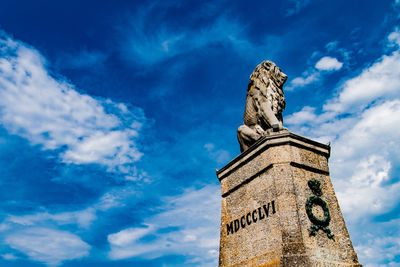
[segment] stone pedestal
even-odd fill
[[[264,137],[216,173],[221,183],[222,205],[219,266],[356,266],[360,266],[339,207],[329,175],[328,160],[331,147],[288,132],[283,132],[268,137]]]

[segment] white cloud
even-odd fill
[[[303,124],[308,122],[313,121],[317,118],[317,115],[315,113],[315,108],[307,106],[302,108],[302,110],[298,112],[296,112],[290,115],[286,118],[285,119],[285,123],[287,123],[291,125],[296,125]]]
[[[319,78],[319,77],[318,73],[313,73],[309,75],[307,75],[304,77],[297,77],[292,80],[290,84],[291,85],[286,88],[288,90],[291,90],[296,87],[302,87],[311,83],[318,80]]]
[[[400,32],[398,28],[396,30],[389,34],[388,38],[389,42],[396,44],[400,46]]]
[[[364,266],[369,267],[382,266],[399,266],[398,262],[396,259],[400,253],[400,237],[399,239],[400,219],[396,219],[386,222],[382,222],[379,228],[365,228],[363,224],[362,228],[364,229],[365,241],[359,245],[356,246],[357,252],[358,250],[359,258],[364,258]],[[382,258],[386,260],[382,263]]]
[[[53,214],[46,212],[40,212],[35,214],[18,216],[10,215],[5,221],[5,223],[11,223],[20,225],[25,226],[30,226],[34,225],[41,224],[46,221],[55,222],[59,225],[70,224],[76,224],[83,228],[88,228],[95,219],[97,218],[95,212],[97,211],[93,208],[86,208],[88,209],[78,211],[70,212],[62,212]]]
[[[392,55],[384,55],[381,59],[374,63],[371,67],[367,68],[358,76],[345,82],[341,91],[338,97],[332,101],[328,102],[324,107],[325,110],[329,110],[337,112],[347,112],[353,110],[358,110],[364,108],[369,105],[372,101],[376,101],[380,99],[388,99],[400,96],[400,56],[399,51],[395,51]]]
[[[125,186],[114,189],[111,190],[105,193],[98,201],[98,202],[93,205],[93,208],[97,210],[104,211],[114,208],[122,207],[126,205],[126,202],[132,203],[132,198],[136,197],[138,193],[133,187],[134,186],[129,186],[125,185]]]
[[[400,126],[400,99],[396,99],[380,103],[365,110],[360,116],[356,115],[358,121],[355,123],[345,131],[340,134],[341,136],[337,141],[341,145],[351,139],[352,144],[351,146],[352,150],[347,149],[344,151],[341,150],[337,152],[342,156],[354,156],[354,151],[363,148],[368,148],[368,153],[371,154],[375,152],[378,144],[380,149],[389,150],[393,148],[392,146],[396,140],[400,138],[399,134]],[[375,142],[371,142],[372,139]]]
[[[90,246],[81,240],[77,233],[84,231],[88,231],[97,217],[96,213],[99,211],[103,212],[115,208],[120,208],[126,205],[126,201],[132,204],[132,200],[138,195],[133,186],[127,184],[126,186],[115,188],[107,192],[95,203],[85,209],[73,211],[51,213],[46,211],[23,215],[8,215],[4,221],[0,224],[0,238],[6,245],[27,255],[33,260],[42,262],[51,266],[59,265],[63,261],[77,259],[88,255]],[[7,260],[15,260],[19,258],[13,254],[7,253],[0,256]],[[51,249],[46,250],[51,247],[62,251],[54,254]],[[57,230],[57,228],[65,229],[69,229],[70,231]],[[22,237],[27,234],[26,240],[22,241]],[[35,246],[39,246],[40,244],[41,248],[36,249]],[[35,238],[36,242],[29,242]],[[123,245],[125,243],[121,242],[119,244]],[[64,238],[67,243],[64,244]],[[47,241],[51,239],[51,243]],[[79,249],[79,253],[75,252]]]
[[[355,221],[368,216],[383,214],[393,209],[400,201],[400,197],[397,193],[400,189],[400,182],[391,181],[391,174],[392,168],[400,164],[400,134],[400,99],[388,101],[367,110],[359,117],[359,121],[352,127],[340,134],[338,139],[333,142],[332,155],[332,174],[337,180],[339,200],[347,216]]]
[[[96,218],[95,212],[95,208],[86,208],[88,209],[71,212],[62,212],[53,214],[46,212],[41,212],[33,214],[16,216],[10,214],[2,223],[0,229],[0,233],[6,245],[25,254],[32,260],[41,262],[51,266],[55,266],[60,265],[63,261],[81,258],[88,255],[90,246],[86,243],[78,236],[70,232],[54,229],[57,227],[67,225],[74,227],[75,225],[81,228],[87,229]],[[7,260],[14,260],[18,258],[2,256]]]
[[[315,66],[318,70],[322,70],[329,71],[338,70],[342,68],[343,64],[344,63],[339,62],[336,58],[325,56],[318,61]]]
[[[130,228],[126,229],[114,234],[110,234],[108,237],[108,241],[113,245],[120,247],[128,245],[133,242],[135,242],[142,237],[150,233],[154,230],[154,226],[146,226],[148,227],[140,228]]]
[[[392,210],[399,201],[399,197],[396,197],[396,192],[400,191],[400,183],[395,183],[388,185],[384,185],[390,179],[389,172],[391,169],[391,162],[384,158],[378,155],[369,155],[371,156],[361,158],[358,162],[352,159],[349,163],[344,163],[348,166],[350,162],[357,165],[354,166],[356,171],[352,172],[348,172],[351,176],[347,181],[343,180],[338,180],[337,184],[339,189],[337,193],[339,199],[342,207],[342,211],[346,214],[346,218],[354,222],[357,221],[362,220],[364,216],[372,216],[386,213]],[[336,177],[342,179],[345,177]]]
[[[66,231],[55,230],[48,228],[29,228],[23,230],[14,232],[6,237],[5,242],[7,244],[14,249],[18,250],[29,256],[30,259],[44,263],[50,266],[55,266],[60,265],[63,261],[77,259],[87,256],[89,253],[90,246],[83,241],[77,236]]]
[[[131,171],[132,163],[138,160],[142,155],[136,147],[135,140],[141,125],[145,119],[141,109],[128,108],[125,104],[112,102],[111,100],[96,99],[88,95],[78,92],[73,85],[64,80],[57,80],[48,73],[44,58],[34,49],[22,43],[4,36],[0,41],[0,122],[10,133],[19,135],[27,139],[34,145],[39,144],[43,149],[60,151],[61,160],[66,163],[83,164],[95,163],[107,166],[109,171],[119,171],[127,174]]]
[[[332,149],[330,163],[331,177],[345,218],[350,230],[353,241],[359,254],[360,261],[368,266],[392,266],[396,265],[394,257],[399,250],[398,239],[385,237],[393,226],[389,227],[385,219],[375,219],[378,215],[382,218],[390,218],[388,214],[393,213],[400,203],[400,183],[397,178],[400,161],[400,60],[399,51],[395,51],[388,55],[385,55],[363,70],[359,75],[344,82],[339,88],[338,96],[328,100],[323,107],[323,113],[317,115],[315,107],[307,107],[300,111],[289,116],[287,121],[291,130],[313,138],[332,142]],[[389,37],[390,46],[395,39],[392,32]]]
[[[13,254],[9,253],[5,253],[7,254],[2,254],[1,257],[6,260],[13,261],[11,260],[16,260],[19,258]]]
[[[166,205],[161,208],[165,211],[145,219],[142,226],[127,228],[115,233],[108,235],[108,239],[111,249],[109,253],[109,257],[116,260],[134,257],[155,258],[163,255],[174,254],[185,255],[191,258],[190,266],[214,266],[217,264],[219,240],[220,198],[220,191],[218,186],[207,186],[199,190],[189,190],[177,197],[164,199]],[[145,238],[151,238],[152,242],[147,242]]]

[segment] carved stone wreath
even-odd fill
[[[305,204],[306,212],[308,217],[311,222],[311,227],[309,231],[310,236],[315,236],[316,232],[320,230],[324,231],[331,240],[334,236],[329,228],[329,224],[331,219],[329,209],[325,201],[319,197],[323,194],[320,188],[320,182],[314,178],[308,181],[308,185],[312,191],[314,195],[308,197]],[[324,218],[320,219],[314,215],[312,209],[313,205],[320,206],[323,210],[324,214]]]

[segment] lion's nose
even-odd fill
[[[282,81],[285,82],[287,80],[288,76],[282,72]]]

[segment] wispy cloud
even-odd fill
[[[83,241],[77,236],[66,231],[55,230],[48,228],[38,228],[34,227],[19,231],[7,236],[4,242],[11,247],[24,253],[29,256],[30,259],[44,263],[50,266],[56,266],[62,263],[63,261],[77,259],[87,256],[89,253],[90,246]]]
[[[319,73],[315,72],[310,72],[312,73],[305,72],[302,76],[294,78],[286,88],[286,90],[290,91],[294,89],[294,88],[298,88],[303,87],[319,80],[320,78],[320,77]]]
[[[112,209],[117,209],[124,208],[127,203],[132,204],[132,199],[136,196],[135,191],[131,186],[127,185],[109,190],[94,203],[81,210],[52,212],[46,211],[40,211],[35,213],[22,215],[8,215],[4,221],[0,223],[0,238],[5,245],[26,255],[32,260],[44,263],[50,266],[55,266],[60,265],[65,261],[72,260],[84,257],[89,256],[90,245],[83,241],[79,235],[83,233],[89,234],[94,223],[98,218],[97,212],[106,212]],[[1,256],[6,260],[14,260],[18,259],[13,253],[8,253]]]
[[[396,28],[396,30],[389,34],[388,39],[390,43],[395,44],[399,46],[400,46],[400,32],[399,28]]]
[[[59,156],[64,163],[83,164],[99,164],[107,167],[109,171],[116,171],[124,173],[129,176],[133,169],[132,163],[140,159],[142,153],[137,149],[135,141],[145,118],[141,109],[127,106],[126,104],[114,102],[108,99],[97,99],[77,91],[72,84],[65,80],[58,80],[52,77],[47,70],[45,59],[34,49],[3,34],[0,40],[0,122],[10,133],[19,135],[27,139],[34,145],[40,145],[43,149],[59,151]]]
[[[131,19],[131,26],[123,29],[124,41],[122,58],[134,61],[137,64],[151,65],[179,55],[183,55],[210,45],[217,44],[224,44],[232,46],[232,48],[238,51],[238,54],[249,54],[248,50],[254,51],[254,45],[244,36],[246,27],[237,20],[226,15],[219,16],[215,20],[199,29],[194,29],[182,26],[178,27],[163,23],[157,28],[150,31],[146,27],[152,19],[152,6],[140,9]]]
[[[328,43],[325,46],[325,47],[329,53],[330,52],[335,51],[337,49],[339,42],[337,41],[332,41]]]
[[[55,266],[59,265],[64,261],[78,259],[89,255],[90,246],[77,235],[69,231],[56,229],[59,227],[68,225],[77,226],[84,229],[88,228],[96,217],[94,208],[87,208],[89,209],[71,212],[63,212],[55,213],[41,212],[33,214],[17,216],[13,215],[9,215],[0,225],[0,235],[4,241],[4,244],[28,256],[31,260],[41,262],[50,266]],[[16,257],[2,257],[7,260],[14,260]]]
[[[11,253],[5,253],[7,254],[2,254],[1,257],[6,260],[10,261],[17,260],[18,258],[18,257]]]
[[[298,13],[305,7],[310,4],[310,0],[290,0],[290,1],[293,6],[286,11],[286,16],[290,16],[294,15]]]
[[[116,233],[108,235],[108,239],[111,249],[108,256],[112,259],[123,259],[135,257],[150,258],[160,257],[161,255],[176,254],[185,255],[189,257],[187,264],[194,266],[215,266],[217,262],[219,239],[219,222],[220,196],[218,186],[207,186],[198,190],[188,190],[180,196],[163,199],[166,205],[160,208],[164,211],[158,214],[144,219],[142,225],[124,229]],[[151,242],[147,242],[148,238]]]
[[[209,156],[219,164],[222,164],[228,162],[232,158],[230,154],[227,150],[220,149],[216,149],[215,146],[216,145],[212,143],[208,143],[204,145],[204,147],[207,151],[209,154]]]
[[[95,210],[94,208],[89,208],[87,209],[78,211],[70,212],[62,212],[53,214],[46,212],[42,212],[30,215],[14,216],[12,215],[7,218],[4,223],[9,224],[25,226],[31,226],[45,223],[46,222],[54,222],[59,225],[72,224],[76,224],[84,228],[88,228],[92,222],[96,219]]]
[[[107,54],[101,51],[92,50],[90,51],[87,49],[81,49],[83,50],[76,52],[78,53],[70,54],[64,53],[59,56],[55,63],[56,66],[60,69],[79,69],[83,68],[92,69],[97,69],[103,65],[108,56]]]
[[[400,229],[400,219],[396,219],[388,222],[382,222],[380,229],[373,229],[378,237],[374,238],[374,236],[368,233],[366,235],[365,241],[356,247],[359,257],[363,259],[365,263],[364,266],[368,267],[383,266],[398,266],[396,259],[400,253],[400,248],[399,244],[400,242],[399,233],[398,229]],[[377,259],[381,259],[384,257],[387,261],[383,264],[378,263]]]

